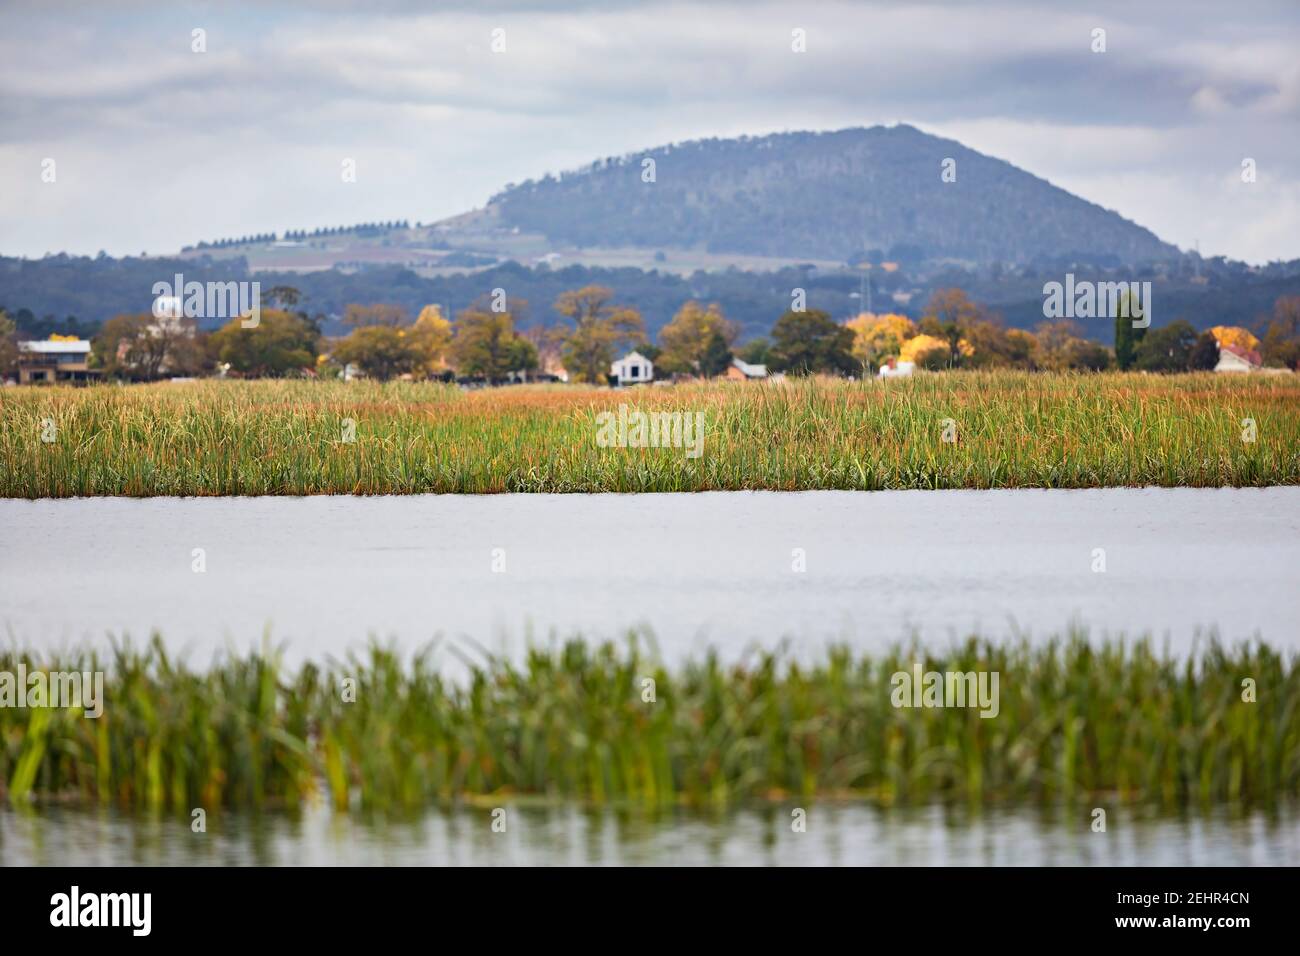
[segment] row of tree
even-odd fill
[[[265,294],[257,326],[246,328],[244,318],[235,318],[216,330],[205,334],[192,319],[160,318],[148,313],[118,315],[106,321],[92,340],[92,364],[114,379],[141,381],[222,371],[247,378],[308,374],[338,375],[349,365],[378,380],[407,375],[422,378],[454,374],[495,383],[540,367],[544,355],[567,368],[573,380],[604,383],[609,366],[623,348],[644,341],[644,327],[638,311],[615,303],[609,288],[591,286],[564,293],[554,307],[568,320],[564,329],[523,328],[528,303],[504,297],[484,298],[461,312],[453,324],[436,304],[424,307],[413,322],[404,307],[388,304],[348,305],[342,319],[352,329],[347,336],[330,342],[322,334],[323,315],[313,316],[299,307],[300,294],[291,287],[275,287]],[[0,331],[0,374],[17,362],[16,326],[6,317]]]
[[[819,310],[789,310],[777,320],[769,339],[758,339],[736,347],[740,327],[725,316],[718,305],[687,301],[660,332],[657,344],[649,343],[640,314],[633,308],[615,303],[612,290],[597,285],[563,293],[553,308],[568,321],[556,330],[524,329],[527,303],[481,300],[450,323],[435,306],[426,307],[412,327],[403,309],[392,305],[349,306],[343,319],[355,329],[331,351],[335,363],[355,365],[373,377],[435,374],[454,368],[460,375],[495,381],[538,368],[543,356],[564,367],[573,381],[604,382],[612,360],[634,345],[655,363],[657,377],[723,375],[735,358],[794,374],[823,373],[849,375],[872,373],[892,361],[912,361],[924,369],[991,368],[1098,371],[1113,368],[1160,372],[1210,370],[1217,364],[1221,342],[1263,352],[1272,363],[1294,368],[1300,345],[1300,297],[1283,297],[1277,303],[1265,346],[1247,330],[1221,326],[1199,334],[1182,320],[1156,329],[1134,329],[1128,317],[1116,317],[1117,345],[1115,352],[1083,336],[1075,322],[1043,321],[1034,332],[1008,327],[957,288],[935,293],[918,322],[899,314],[862,315],[841,325]]]
[[[93,363],[111,377],[145,381],[169,375],[200,375],[217,368],[240,376],[337,375],[350,366],[373,378],[459,376],[495,383],[525,372],[563,367],[572,381],[605,383],[612,361],[635,346],[655,363],[657,377],[711,377],[725,373],[735,358],[793,374],[870,375],[884,365],[902,361],[930,370],[957,368],[1015,368],[1031,370],[1128,370],[1171,372],[1213,369],[1224,344],[1259,353],[1265,364],[1295,369],[1300,359],[1300,296],[1280,297],[1261,339],[1244,329],[1222,326],[1200,333],[1184,320],[1154,329],[1133,328],[1131,319],[1117,315],[1114,351],[1084,337],[1072,321],[1044,321],[1033,331],[1007,327],[958,288],[935,292],[919,321],[900,314],[864,314],[841,324],[821,310],[789,310],[778,319],[769,336],[736,346],[739,330],[717,304],[685,303],[651,344],[639,311],[617,302],[610,288],[594,285],[562,293],[552,307],[566,321],[556,329],[527,324],[528,304],[496,290],[449,319],[436,304],[424,307],[413,322],[404,307],[390,304],[347,305],[342,319],[351,331],[340,339],[326,340],[320,329],[326,317],[301,310],[298,290],[280,285],[266,292],[258,326],[247,329],[239,318],[206,335],[190,320],[161,320],[148,313],[115,316],[92,339]],[[18,360],[13,323],[0,313],[0,374]]]
[[[390,231],[410,229],[410,224],[408,220],[392,220],[394,221],[362,223],[351,226],[323,227],[312,230],[289,230],[284,233],[285,240],[302,240],[325,236],[341,234],[367,236],[379,235]]]
[[[338,235],[375,236],[394,230],[409,228],[409,220],[392,220],[394,221],[363,223],[351,226],[325,227],[309,230],[287,230],[284,234],[285,240],[303,240],[320,237]],[[253,244],[259,244],[277,241],[278,234],[273,232],[234,238],[227,238],[211,241],[201,241],[193,246],[186,246],[182,251],[216,249]]]
[[[1116,316],[1114,362],[1118,369],[1161,372],[1200,371],[1215,368],[1223,346],[1231,346],[1246,353],[1266,367],[1287,368],[1295,371],[1300,363],[1300,296],[1281,296],[1275,301],[1272,315],[1264,326],[1262,339],[1243,327],[1217,326],[1199,333],[1189,322],[1179,320],[1158,328],[1138,328],[1125,316]]]
[[[893,361],[908,361],[927,369],[998,367],[1054,371],[1068,370],[1097,371],[1111,368],[1165,373],[1214,369],[1222,344],[1257,353],[1263,365],[1296,370],[1300,357],[1300,296],[1279,297],[1262,339],[1239,327],[1218,326],[1200,333],[1187,321],[1179,320],[1158,328],[1134,328],[1132,319],[1123,313],[1115,317],[1116,348],[1112,350],[1083,336],[1078,325],[1068,320],[1044,321],[1033,331],[1005,327],[998,317],[970,300],[959,288],[936,291],[918,322],[900,314],[861,315],[841,326],[823,312],[786,313],[773,330],[772,343],[754,342],[742,350],[751,361],[765,358],[777,369],[853,374],[858,370],[873,371]]]
[[[261,234],[255,234],[239,237],[226,238],[213,241],[201,241],[195,246],[186,246],[182,251],[188,251],[195,248],[200,249],[211,249],[274,242],[277,237],[275,233],[265,233]]]

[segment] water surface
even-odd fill
[[[1278,646],[1299,647],[1293,597],[1300,592],[1300,487],[1263,489],[1162,489],[551,495],[0,501],[0,621],[20,642],[55,648],[122,632],[143,635],[156,628],[200,658],[230,641],[247,648],[269,627],[297,658],[341,653],[373,634],[413,646],[441,632],[511,649],[551,631],[606,637],[647,624],[670,659],[713,645],[728,654],[788,637],[795,652],[818,650],[831,638],[874,649],[912,634],[939,644],[976,629],[1002,637],[1015,625],[1041,637],[1080,619],[1094,632],[1150,632],[1185,650],[1199,629],[1215,627],[1229,640],[1259,636]],[[194,549],[202,549],[206,571],[196,574]]]
[[[530,634],[616,636],[631,625],[650,627],[670,660],[716,646],[726,657],[788,638],[792,653],[813,655],[830,639],[873,650],[913,634],[933,645],[976,630],[998,638],[1017,627],[1039,638],[1083,620],[1094,634],[1151,632],[1181,651],[1210,626],[1230,640],[1260,636],[1278,646],[1300,648],[1292,605],[1300,587],[1300,488],[1049,491],[646,495],[0,501],[0,620],[19,643],[51,649],[156,629],[199,661],[228,643],[248,648],[268,626],[296,659],[343,654],[373,634],[412,647],[441,632],[516,651]],[[0,864],[472,864],[1267,865],[1300,863],[1300,814],[1155,818],[1113,809],[1106,833],[1093,833],[1086,810],[882,810],[862,804],[808,806],[808,831],[795,833],[788,806],[669,817],[506,803],[508,831],[493,833],[489,808],[432,812],[407,822],[382,822],[316,808],[301,816],[214,814],[206,834],[192,834],[188,820],[47,807],[23,814],[0,808]]]
[[[1122,810],[1109,811],[1106,833],[1093,832],[1088,809],[969,811],[938,806],[911,810],[882,810],[866,805],[807,805],[804,832],[793,831],[792,807],[778,806],[711,817],[685,813],[651,819],[637,813],[520,806],[503,802],[505,832],[492,831],[492,807],[431,813],[408,822],[369,821],[316,808],[296,818],[279,815],[209,817],[207,833],[193,833],[188,820],[123,817],[114,813],[48,809],[35,816],[0,809],[0,863],[7,865],[670,865],[1063,866],[1231,866],[1300,864],[1300,814],[1290,811],[1275,815],[1150,817]]]

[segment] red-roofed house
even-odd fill
[[[1219,351],[1219,360],[1214,369],[1215,372],[1249,372],[1260,371],[1262,364],[1262,358],[1258,352],[1229,344],[1221,344]]]

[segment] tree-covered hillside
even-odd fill
[[[581,246],[696,247],[718,252],[846,260],[875,248],[892,258],[1018,263],[1043,255],[1134,262],[1173,257],[1178,252],[1148,230],[1005,162],[904,125],[821,133],[800,132],[757,137],[700,140],[599,161],[582,170],[510,187],[492,199],[507,224]]]

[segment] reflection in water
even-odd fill
[[[806,832],[793,832],[792,805],[776,805],[715,816],[681,813],[652,817],[639,812],[524,805],[504,801],[506,832],[493,832],[491,807],[461,808],[397,822],[334,814],[321,806],[295,816],[280,814],[210,816],[207,833],[192,833],[188,819],[126,817],[111,811],[91,812],[53,808],[22,814],[0,810],[0,862],[4,865],[552,865],[611,864],[710,865],[997,865],[1176,866],[1295,865],[1300,862],[1300,807],[1273,814],[1233,815],[1221,813],[1173,818],[1111,810],[1105,833],[1092,833],[1090,808],[974,811],[939,806],[910,810],[884,810],[862,805],[808,805]]]

